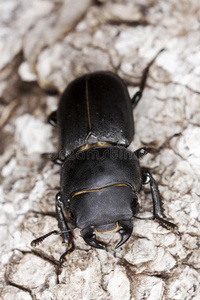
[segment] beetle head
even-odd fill
[[[103,188],[76,193],[74,197],[71,200],[69,209],[74,216],[75,227],[82,229],[81,234],[86,243],[93,247],[101,249],[105,248],[96,239],[95,231],[101,233],[114,230],[118,227],[122,227],[118,231],[122,238],[115,248],[117,248],[124,244],[130,237],[133,229],[132,218],[138,211],[138,202],[137,197],[132,188],[126,184],[122,184],[120,183]]]
[[[116,249],[123,245],[130,237],[132,233],[133,229],[133,225],[132,220],[126,220],[115,223],[106,225],[106,226],[99,226],[95,228],[92,226],[89,227],[81,230],[81,234],[86,243],[93,247],[100,249],[105,249],[105,247],[103,247],[99,241],[97,241],[95,233],[94,235],[94,230],[98,232],[105,232],[105,228],[107,232],[108,231],[115,229],[118,227],[118,223],[122,228],[118,231],[121,235],[121,239],[119,243],[115,246],[115,250]],[[115,228],[111,229],[113,226],[117,226]],[[103,227],[104,227],[104,231],[102,231]]]

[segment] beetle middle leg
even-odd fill
[[[153,216],[149,218],[146,219],[148,219],[157,221],[161,226],[179,235],[180,235],[180,232],[178,231],[178,227],[173,223],[166,220],[164,218],[161,202],[161,198],[159,192],[157,184],[151,173],[148,170],[142,169],[142,180],[143,184],[150,184],[151,191],[153,202]]]
[[[174,134],[168,138],[167,137],[166,141],[157,148],[151,147],[143,147],[138,149],[134,152],[138,159],[142,158],[145,155],[149,153],[153,154],[157,154],[166,147],[173,138],[181,135],[181,133],[178,133]]]

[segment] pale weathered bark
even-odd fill
[[[146,299],[151,300],[170,299],[199,299],[200,291],[200,252],[199,248],[200,194],[199,181],[200,173],[200,4],[197,0],[135,1],[122,0],[114,1],[105,1],[101,6],[89,0],[31,1],[0,0],[0,96],[1,114],[0,125],[1,129],[0,152],[1,177],[0,196],[0,249],[1,257],[0,280],[0,299],[121,299]],[[59,167],[41,154],[57,150],[57,133],[46,121],[49,113],[56,109],[59,97],[54,91],[61,92],[71,80],[84,73],[99,70],[110,70],[120,75],[128,85],[131,96],[137,90],[144,68],[162,48],[165,48],[151,67],[143,97],[134,112],[136,131],[131,148],[133,150],[147,144],[158,146],[174,133],[181,132],[180,136],[173,139],[168,147],[156,156],[148,155],[141,160],[141,165],[150,168],[159,185],[166,216],[180,227],[182,239],[151,221],[135,220],[133,236],[122,248],[115,251],[114,246],[119,238],[119,233],[105,234],[105,240],[111,244],[106,251],[92,249],[82,241],[78,228],[74,232],[76,249],[68,258],[64,268],[58,268],[58,259],[65,249],[61,237],[51,237],[38,247],[32,250],[30,240],[57,228],[57,221],[54,214],[55,196],[59,188]],[[150,189],[146,188],[140,195],[140,216],[150,216],[152,211]]]

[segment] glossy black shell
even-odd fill
[[[133,204],[134,199],[137,199],[136,195],[141,189],[142,182],[140,165],[138,160],[134,153],[123,147],[114,146],[112,147],[102,147],[92,148],[87,150],[74,153],[68,156],[62,166],[61,173],[61,199],[65,206],[70,208],[70,211],[74,214],[77,227],[82,228],[92,225],[96,226],[113,223],[125,219],[129,219],[138,211],[134,211]]]
[[[108,142],[114,144],[122,145],[126,147],[131,143],[134,133],[134,126],[131,100],[127,88],[121,79],[116,75],[110,72],[97,72],[85,75],[76,79],[68,85],[63,94],[60,101],[57,113],[57,117],[60,143],[60,150],[63,156],[66,156],[74,150],[88,143],[97,142]]]

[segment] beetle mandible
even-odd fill
[[[139,208],[137,194],[141,191],[142,185],[150,183],[153,202],[153,216],[145,219],[156,220],[162,226],[178,234],[176,225],[164,219],[158,187],[150,171],[140,167],[139,160],[144,154],[160,151],[172,137],[157,150],[149,147],[144,147],[132,152],[127,149],[134,137],[134,123],[132,111],[136,106],[142,96],[149,69],[160,51],[144,71],[139,90],[131,99],[125,84],[118,76],[111,72],[101,71],[84,75],[76,79],[69,84],[62,95],[57,111],[52,113],[49,118],[49,122],[58,128],[59,136],[59,146],[63,159],[57,159],[56,163],[61,163],[61,189],[56,198],[56,212],[59,226],[61,231],[53,231],[33,241],[30,245],[35,246],[52,234],[62,234],[64,242],[72,246],[59,258],[62,265],[65,256],[74,250],[73,238],[63,211],[68,210],[72,216],[74,228],[80,228],[82,238],[91,246],[100,249],[105,249],[104,245],[96,239],[94,231],[101,232],[109,231],[120,227],[119,231],[121,239],[115,248],[122,246],[131,236],[133,229],[133,224],[132,220],[138,212]]]

